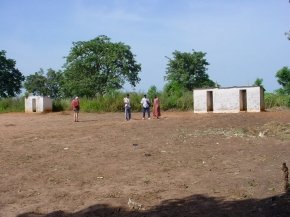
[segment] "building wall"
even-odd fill
[[[194,112],[199,113],[203,113],[208,112],[208,108],[207,103],[208,102],[207,95],[207,91],[212,91],[213,110],[211,111],[214,113],[236,113],[241,111],[255,112],[259,112],[264,110],[264,90],[260,87],[235,87],[231,88],[225,88],[217,89],[219,88],[211,89],[197,89],[193,91],[194,103]]]
[[[29,113],[32,112],[40,113],[43,112],[51,112],[52,110],[52,99],[48,97],[36,96],[30,96],[26,98],[25,99],[25,112]]]
[[[240,110],[240,105],[239,90],[238,90],[235,88],[231,89],[218,89],[214,90],[213,95],[213,104],[214,104],[213,108],[213,112],[227,112],[232,113],[241,111]]]
[[[250,112],[260,112],[261,110],[261,94],[260,89],[259,87],[253,88],[255,87],[247,89],[247,111]]]
[[[203,113],[207,112],[207,91],[203,90],[194,90],[193,94],[194,100],[194,111],[198,113]]]
[[[43,112],[52,112],[52,99],[49,97],[43,97],[43,98],[42,104]]]

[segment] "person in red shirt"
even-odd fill
[[[74,122],[78,122],[79,120],[78,121],[79,116],[80,106],[79,98],[77,97],[76,97],[72,100],[71,105],[74,112]]]

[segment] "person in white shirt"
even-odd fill
[[[150,118],[150,102],[146,95],[147,94],[145,94],[141,101],[141,102],[143,109],[142,108],[143,114],[143,121],[145,118],[145,113],[147,113],[148,117],[149,120]]]
[[[131,118],[131,108],[129,94],[126,94],[128,95],[124,98],[123,102],[124,100],[125,114],[125,118],[128,122]]]

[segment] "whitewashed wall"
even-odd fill
[[[240,110],[239,90],[235,88],[231,89],[216,89],[213,93],[213,112],[231,112],[229,113],[239,112]]]
[[[193,91],[194,107],[194,112],[200,113],[204,113],[207,112],[207,91],[212,90],[214,89],[208,89],[206,90],[195,90]]]
[[[51,112],[52,110],[52,99],[48,97],[36,96],[30,96],[26,98],[25,99],[25,112],[29,113],[32,112],[40,113],[45,112]],[[35,106],[34,108],[33,102],[35,99]]]
[[[260,88],[258,87],[254,88],[251,88],[247,89],[247,111],[250,112],[260,112],[261,110],[261,105]]]
[[[200,89],[193,90],[194,104],[194,113],[207,113],[207,92],[212,90],[213,100],[213,113],[235,113],[240,112],[240,90],[246,90],[247,107],[246,111],[251,112],[259,112],[264,110],[264,90],[260,87],[234,87],[230,88]]]

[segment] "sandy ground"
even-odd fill
[[[123,113],[80,113],[80,122],[73,122],[72,113],[68,112],[41,114],[32,114],[16,113],[0,114],[0,162],[1,166],[0,181],[0,217],[83,217],[106,216],[219,216],[290,216],[290,204],[289,195],[283,193],[283,178],[281,168],[283,161],[290,165],[290,111],[276,111],[274,112],[226,114],[195,114],[191,112],[164,112],[161,119],[141,120],[141,113],[134,113],[131,121],[125,121]]]

